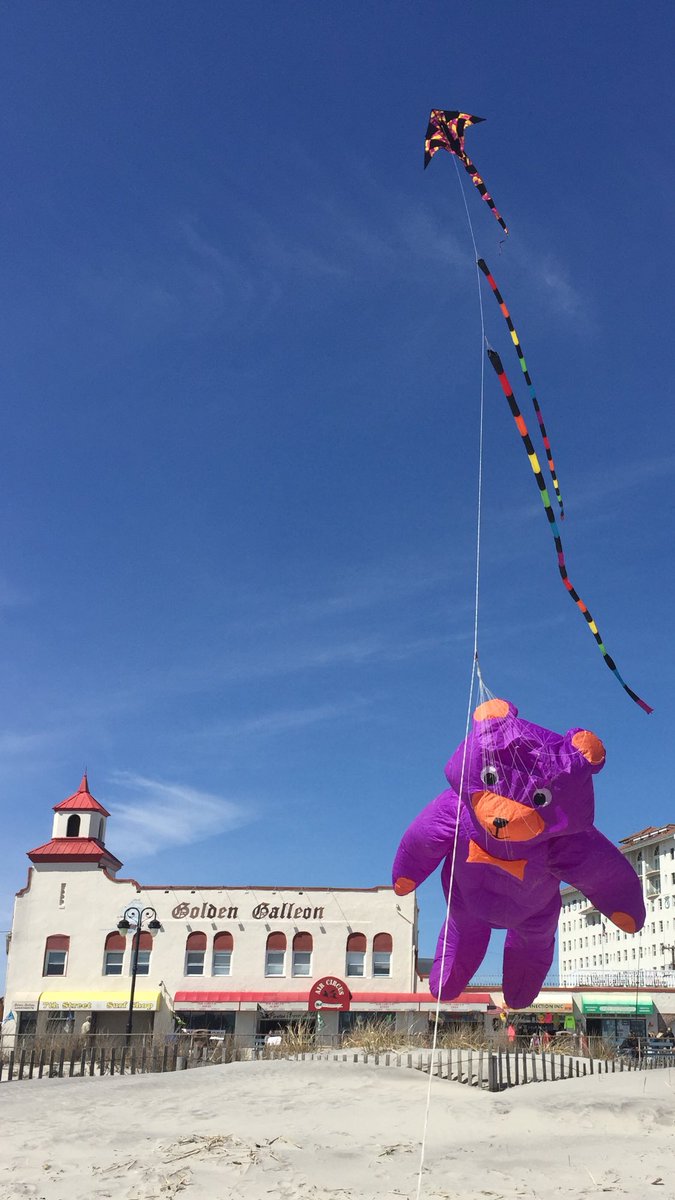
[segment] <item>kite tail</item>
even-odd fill
[[[564,585],[573,600],[582,613],[604,658],[605,662],[629,696],[648,714],[654,710],[626,684],[606,648],[596,625],[589,610],[574,588],[568,576],[562,543],[544,478],[524,419],[521,414],[518,405],[498,354],[488,347],[488,357],[498,377],[526,451],[537,483],[554,539],[558,561],[558,569]]]
[[[461,159],[474,184],[481,196],[489,206],[498,222],[508,237],[509,231],[492,198],[487,189],[485,184],[476,167],[466,154],[458,155]]]
[[[543,417],[527,367],[521,344],[511,318],[510,314],[496,283],[484,259],[479,258],[477,264],[487,280],[504,317],[517,353],[524,376],[528,385],[546,453],[547,462],[553,486],[560,510],[560,518],[564,519],[564,506],[556,473],[549,439],[544,423]]]

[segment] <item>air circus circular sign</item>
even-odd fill
[[[350,1011],[351,994],[346,984],[341,980],[335,977],[324,977],[316,982],[310,990],[308,1000],[308,1011],[313,1012],[319,1012],[327,1010],[340,1011]]]

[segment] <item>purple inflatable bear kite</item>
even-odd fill
[[[564,880],[580,890],[595,907],[623,931],[633,933],[644,925],[645,911],[640,880],[627,860],[594,826],[594,796],[592,778],[605,764],[605,751],[601,741],[588,730],[571,730],[563,736],[518,718],[516,707],[504,700],[492,698],[475,709],[472,731],[447,764],[446,775],[450,786],[420,813],[403,836],[393,867],[394,890],[404,896],[421,884],[445,858],[441,882],[447,899],[455,840],[455,873],[448,921],[441,931],[429,982],[432,995],[450,1000],[465,988],[485,956],[492,928],[506,928],[503,967],[503,989],[506,1006],[516,1009],[528,1006],[540,990],[553,958],[557,922],[561,906],[560,883]]]

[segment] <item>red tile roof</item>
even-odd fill
[[[78,838],[56,838],[28,852],[28,856],[33,863],[44,862],[96,862],[99,866],[112,867],[117,870],[122,864],[98,839]]]
[[[78,791],[60,803],[54,806],[54,811],[72,810],[83,811],[95,811],[107,817],[111,814],[89,793],[89,788],[86,771],[82,778]]]
[[[649,826],[633,834],[621,839],[619,845],[629,845],[641,841],[651,839],[657,836],[667,836],[675,833],[675,824],[668,824],[660,827]]]

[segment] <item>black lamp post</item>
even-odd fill
[[[125,909],[123,916],[116,927],[125,937],[132,933],[132,950],[131,983],[126,1033],[127,1046],[129,1045],[132,1033],[133,1021],[133,1011],[138,965],[138,957],[141,934],[145,922],[146,928],[154,938],[161,928],[155,909],[149,906],[143,908],[133,905]]]

